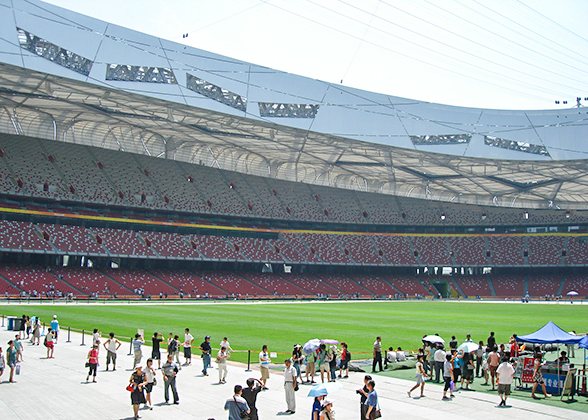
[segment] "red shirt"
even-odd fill
[[[98,350],[94,349],[91,349],[88,356],[89,360],[89,363],[93,364],[97,364],[98,362]]]

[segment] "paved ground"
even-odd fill
[[[55,348],[55,359],[45,359],[45,347],[26,344],[21,375],[15,376],[17,383],[9,384],[7,371],[0,378],[0,419],[133,419],[129,394],[125,389],[131,373],[132,357],[128,356],[129,344],[124,344],[119,351],[119,365],[116,372],[104,372],[105,354],[101,354],[97,383],[85,383],[86,370],[84,366],[88,346],[80,347],[81,335],[72,333],[72,343],[67,343],[62,338]],[[512,407],[497,409],[498,395],[459,391],[452,402],[441,401],[442,390],[439,386],[427,384],[424,399],[409,399],[405,391],[412,386],[412,382],[386,377],[375,377],[383,418],[453,420],[479,418],[508,419],[518,418],[549,419],[585,419],[584,413],[512,399]],[[210,371],[209,378],[201,375],[201,360],[197,356],[193,366],[183,367],[178,376],[180,404],[176,406],[164,404],[161,376],[153,392],[154,410],[140,410],[141,419],[191,418],[202,419],[227,419],[227,414],[223,409],[224,401],[232,396],[233,384],[244,384],[249,376],[259,377],[259,371],[247,372],[242,364],[229,363],[227,385],[215,385],[218,380],[216,369]],[[271,389],[260,394],[257,405],[262,420],[273,418],[309,419],[313,399],[306,397],[311,386],[303,385],[297,395],[297,409],[294,415],[283,414],[286,408],[281,374],[272,372],[268,385]],[[351,373],[349,378],[342,381],[344,388],[331,395],[337,420],[352,419],[357,420],[359,415],[359,399],[355,392],[362,382],[363,374]],[[15,336],[3,327],[0,331],[0,345],[5,350],[7,341]],[[150,348],[146,348],[143,354],[150,353]]]

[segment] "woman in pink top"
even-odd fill
[[[92,375],[93,377],[93,382],[96,382],[96,377],[98,362],[99,347],[98,344],[94,344],[92,349],[88,352],[87,358],[89,367],[89,371],[87,376],[86,378],[86,382],[88,381],[90,376]]]

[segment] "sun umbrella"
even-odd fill
[[[308,397],[315,397],[320,396],[327,395],[342,388],[344,386],[338,382],[327,382],[329,383],[324,383],[313,386],[308,395]]]
[[[312,339],[305,343],[303,347],[303,350],[305,354],[311,354],[316,351],[319,347],[321,343],[321,340],[317,339]]]
[[[335,345],[339,344],[339,341],[332,339],[323,339],[319,341],[324,344]]]
[[[428,335],[421,340],[425,342],[438,343],[443,343],[444,345],[444,340],[440,337],[436,335]]]
[[[470,353],[477,350],[479,347],[479,345],[473,342],[464,342],[464,343],[460,345],[457,349],[458,351],[463,349],[464,353]]]
[[[566,294],[570,296],[575,296],[579,295],[579,293],[575,291],[571,291]]]

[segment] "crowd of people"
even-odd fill
[[[485,342],[480,340],[476,345],[468,333],[462,345],[453,335],[447,349],[439,335],[423,336],[423,346],[413,355],[399,347],[388,347],[385,358],[382,357],[382,339],[379,335],[373,344],[372,373],[386,369],[394,363],[406,361],[408,357],[416,357],[415,385],[407,391],[409,398],[420,387],[419,399],[425,396],[425,382],[443,383],[442,400],[455,398],[454,389],[468,390],[475,379],[483,378],[484,384],[496,389],[500,398],[499,406],[505,406],[510,394],[520,350],[516,335],[511,336],[507,344],[498,344],[493,331]],[[186,327],[181,341],[179,334],[169,333],[167,340],[160,332],[154,332],[151,338],[151,355],[143,364],[145,340],[140,330],[132,341],[133,359],[133,371],[128,384],[134,415],[138,419],[140,406],[153,410],[151,394],[156,385],[160,369],[165,403],[180,404],[176,379],[182,368],[192,366],[192,350],[197,348],[202,360],[202,375],[207,377],[212,366],[213,349],[210,336],[205,336],[201,344],[194,344],[195,338]],[[316,384],[319,375],[322,384],[348,378],[351,354],[346,343],[342,342],[339,349],[335,340],[323,340],[315,349],[309,350],[299,344],[294,345],[291,356],[284,360],[283,384],[286,409],[283,414],[296,413],[296,392],[303,383]],[[247,387],[234,386],[234,395],[226,401],[224,409],[228,411],[230,420],[241,420],[246,412],[251,420],[257,420],[256,398],[259,392],[268,390],[271,360],[268,346],[263,344],[258,356],[260,377],[247,379]],[[30,345],[39,345],[41,334],[40,318],[23,315],[21,325],[14,339],[9,341],[5,357],[0,347],[0,376],[7,366],[10,370],[9,381],[14,383],[14,373],[24,355],[23,340],[30,340]],[[87,354],[87,369],[86,382],[97,382],[99,360],[104,357],[107,370],[116,371],[118,351],[122,344],[111,331],[104,341],[100,330],[94,329],[92,335],[92,345]],[[365,375],[363,387],[359,389],[361,419],[371,420],[379,416],[375,383],[371,375]],[[218,384],[226,384],[228,373],[227,362],[234,351],[226,336],[219,342],[214,361],[217,366]],[[333,403],[326,394],[315,396],[311,420],[334,420]],[[532,397],[537,398],[536,389],[540,386],[545,396],[549,398],[542,375],[543,355],[538,350],[534,355],[534,361]],[[47,350],[47,358],[52,358],[60,330],[56,315],[45,333],[43,343]],[[558,360],[562,364],[570,362],[564,350]],[[162,346],[167,346],[167,355],[162,359]],[[179,362],[182,347],[184,363]]]

